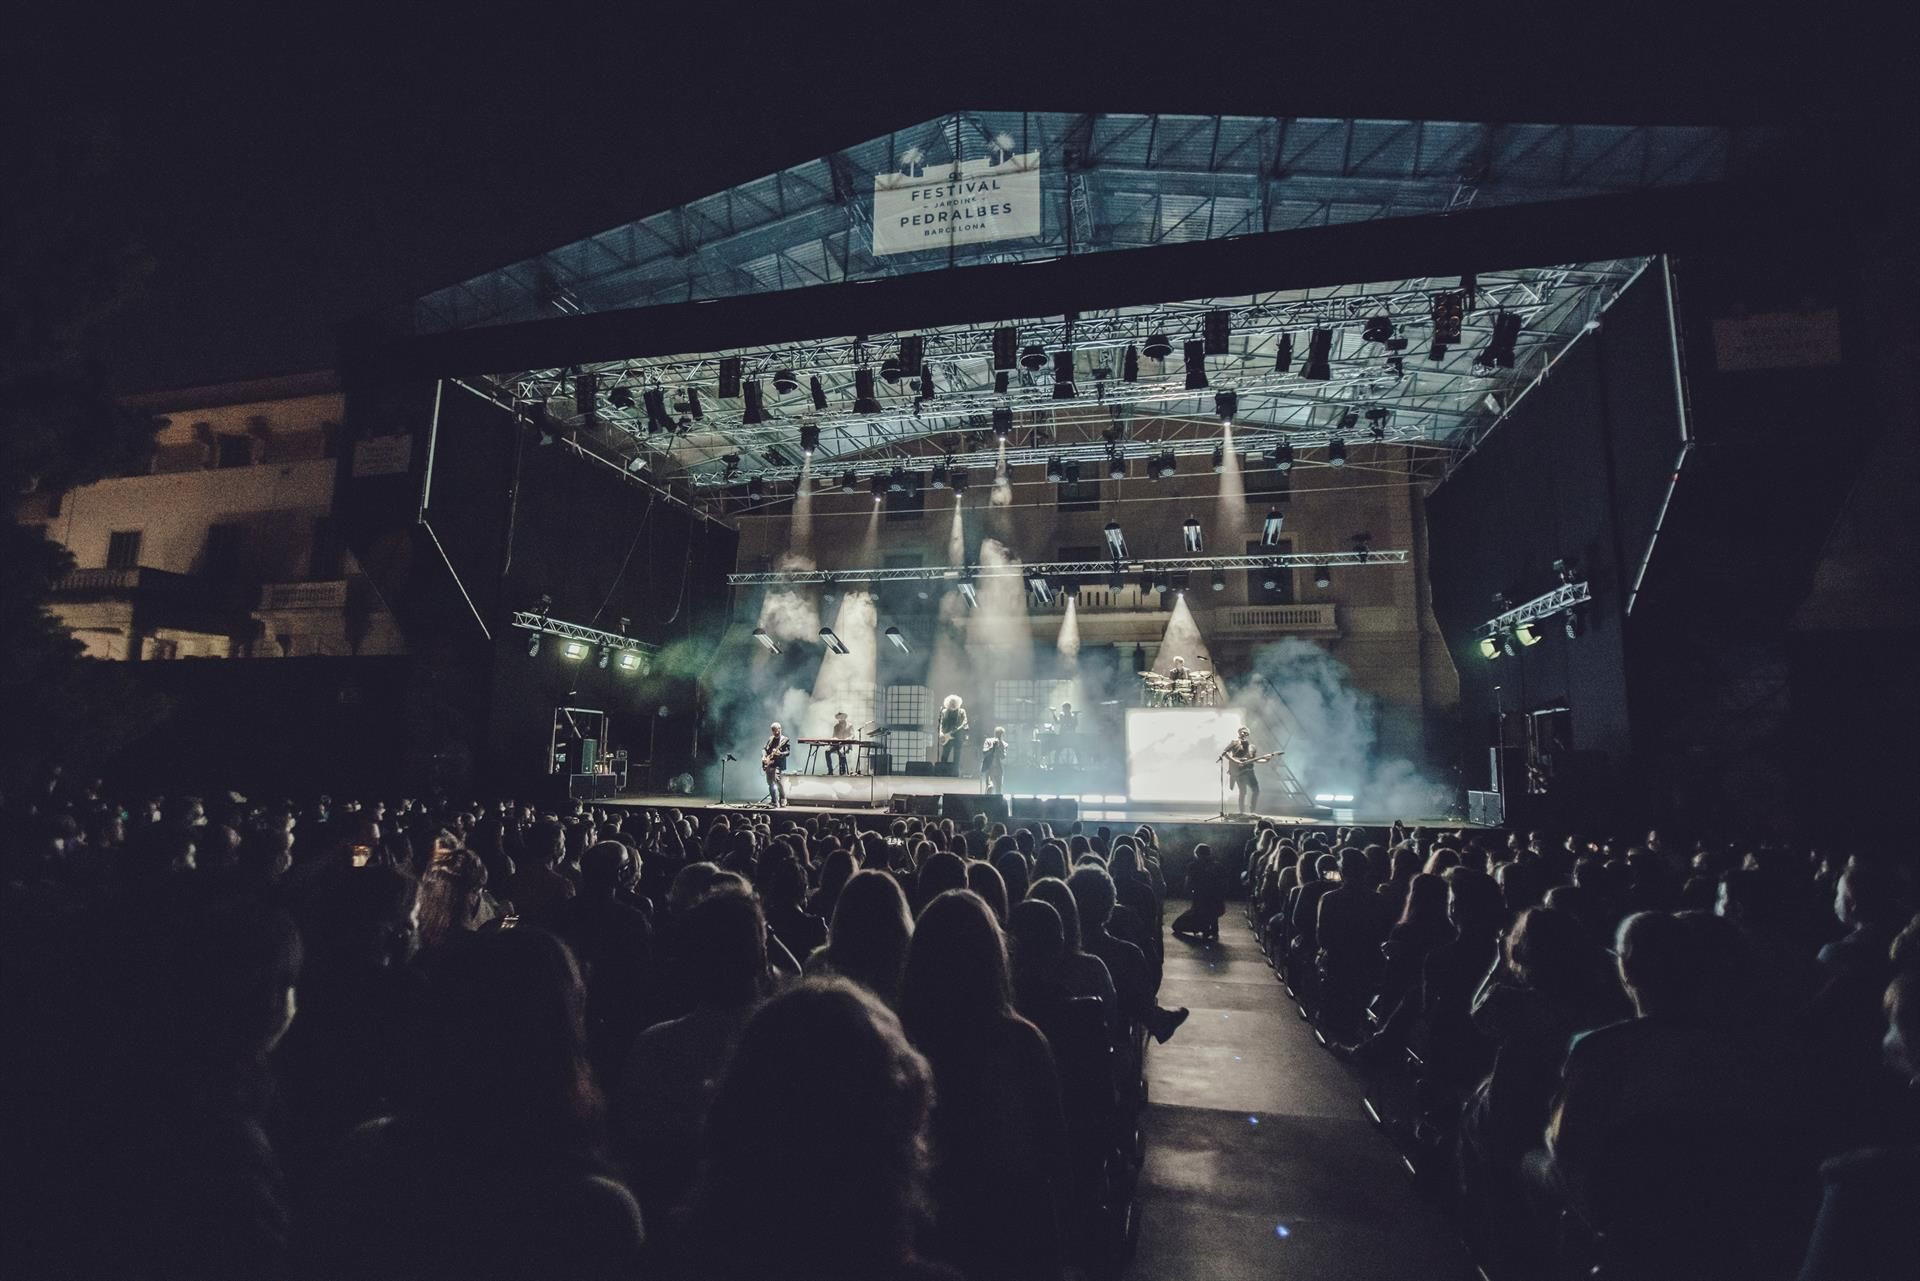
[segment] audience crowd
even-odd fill
[[[1411,1169],[1452,1211],[1482,1271],[1497,1281],[1566,1277],[1843,1281],[1920,1277],[1913,1213],[1920,1204],[1920,910],[1910,859],[1704,840],[1684,845],[1650,831],[1639,844],[1536,833],[1322,830],[1296,835],[1263,824],[1244,865],[1249,920],[1282,980],[1329,1049],[1364,1075],[1368,1106],[1402,1143]]]
[[[1144,1042],[1171,1037],[1188,1012],[1158,1004],[1167,891],[1155,833],[900,819],[867,831],[840,817],[403,800],[390,804],[166,798],[129,806],[60,782],[0,802],[4,862],[8,1270],[15,1277],[214,1278],[1043,1278],[1110,1274],[1124,1254],[1140,1157]]]

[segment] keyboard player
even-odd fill
[[[848,759],[855,736],[852,725],[847,714],[842,711],[837,714],[829,735],[834,742],[825,749],[826,769],[827,774],[838,773],[845,776],[848,772]]]

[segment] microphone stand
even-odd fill
[[[720,804],[721,808],[725,808],[727,800],[726,773],[726,767],[728,762],[736,761],[736,757],[730,753],[723,753],[721,760]]]
[[[1226,802],[1226,765],[1225,760],[1226,754],[1224,750],[1216,759],[1219,777],[1219,799],[1220,809],[1215,818],[1224,820],[1230,817],[1225,808]]]

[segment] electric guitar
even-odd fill
[[[790,740],[783,739],[778,747],[773,748],[763,753],[761,765],[764,770],[782,767],[790,752]]]
[[[1277,750],[1242,761],[1227,758],[1222,753],[1222,759],[1226,759],[1231,781],[1237,784],[1252,777],[1253,770],[1257,765],[1285,754],[1282,750]]]

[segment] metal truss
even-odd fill
[[[1583,580],[1566,584],[1509,610],[1482,624],[1475,631],[1475,636],[1482,638],[1496,637],[1525,624],[1553,617],[1590,601],[1592,596],[1587,582]]]
[[[635,651],[642,655],[643,664],[650,666],[652,655],[660,652],[660,646],[639,640],[618,632],[611,632],[584,625],[567,622],[536,611],[515,611],[511,619],[511,627],[587,643],[596,647],[606,647],[616,651]]]
[[[961,581],[1015,577],[1091,581],[1111,576],[1167,574],[1217,570],[1326,568],[1408,563],[1408,550],[1350,549],[1323,553],[1251,554],[1149,559],[1067,561],[982,565],[799,570],[734,573],[727,577],[730,586],[757,586],[902,582]]]

